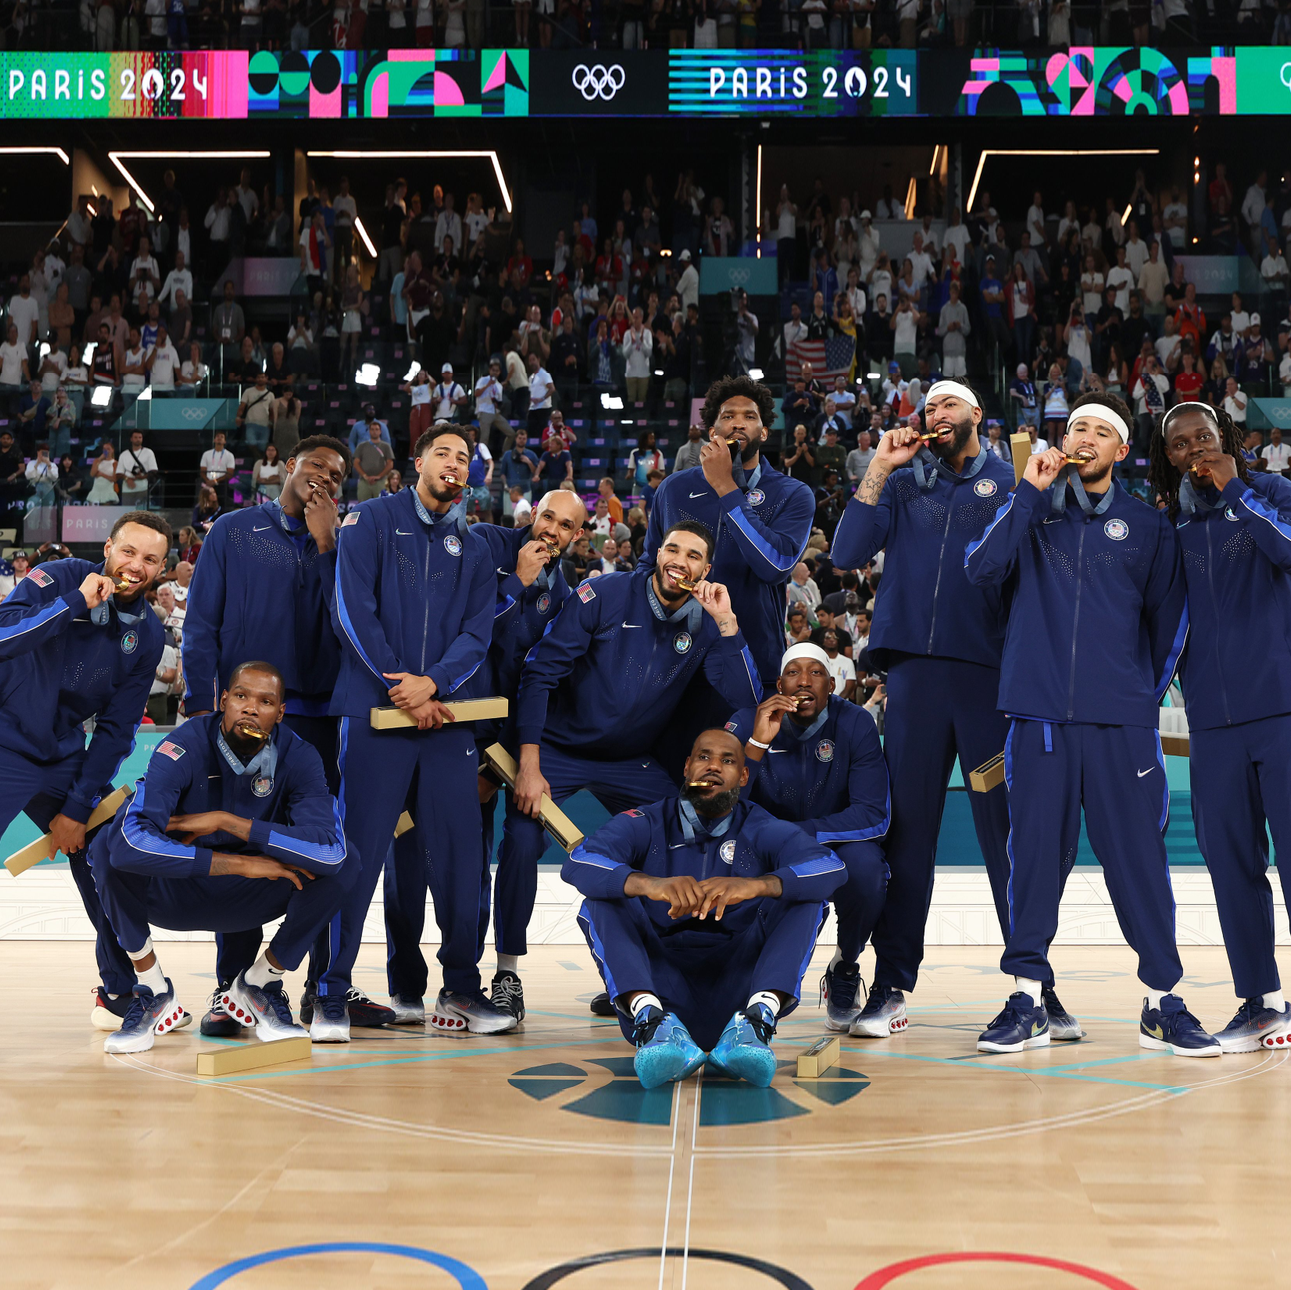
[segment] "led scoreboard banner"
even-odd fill
[[[1177,50],[1075,46],[1061,51],[960,50],[442,50],[234,51],[72,53],[0,52],[0,119],[343,120],[436,117],[735,117],[827,119],[842,117],[1093,117],[1127,115],[1291,115],[1291,49],[1276,46]]]

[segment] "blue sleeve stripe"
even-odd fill
[[[534,661],[539,647],[542,641],[553,629],[559,617],[559,611],[558,614],[553,616],[549,621],[546,626],[541,637],[533,645],[524,658],[524,662],[527,663]],[[562,602],[562,611],[565,606]]]
[[[830,832],[821,831],[815,834],[815,840],[822,845],[827,845],[834,842],[847,842],[873,840],[884,837],[888,831],[889,821],[886,815],[881,823],[866,829],[850,830]]]
[[[752,693],[754,706],[760,704],[762,697],[762,685],[756,664],[747,645],[741,649],[741,655],[744,662]]]
[[[343,862],[348,852],[341,820],[339,804],[333,798],[333,819],[339,843],[325,844],[314,844],[273,831],[269,834],[269,843],[278,849],[302,856],[316,863],[336,867]]]
[[[574,863],[581,863],[589,866],[612,871],[620,867],[620,862],[614,861],[597,853],[589,852],[584,845],[579,845],[570,855],[570,861]]]
[[[512,596],[507,595],[504,601],[497,605],[494,616],[495,619],[506,613],[516,602]]]
[[[449,693],[453,693],[472,677],[486,659],[482,658],[476,665],[451,684]]]
[[[786,564],[784,557],[752,528],[740,508],[725,512],[727,516],[776,572],[784,574],[790,572],[799,561],[810,537],[810,530],[798,553],[789,557]]]
[[[1291,544],[1291,527],[1281,521],[1276,510],[1272,507],[1252,489],[1248,488],[1239,500],[1255,517],[1268,523],[1280,537]]]
[[[1185,645],[1189,627],[1189,616],[1187,604],[1185,602],[1171,649],[1156,687],[1155,698],[1159,702],[1164,695],[1176,671],[1179,659]]]
[[[0,626],[0,641],[10,641],[39,628],[58,615],[68,611],[70,607],[61,596],[31,617],[22,619],[11,626]]]
[[[347,638],[378,681],[385,685],[385,678],[366,653],[354,629],[342,590],[342,579],[338,570],[335,595],[338,615]]]
[[[813,877],[834,872],[845,868],[843,862],[832,852],[828,857],[811,860],[789,865],[788,868],[799,878]]]
[[[140,817],[145,798],[145,779],[137,783],[136,792],[122,821],[122,833],[125,840],[132,848],[143,853],[171,858],[194,859],[196,855],[196,848],[176,843],[164,835],[154,832]]]
[[[995,516],[983,532],[982,536],[969,542],[965,551],[965,568],[973,555],[987,540],[995,529],[1009,512],[1013,506],[1016,499],[1016,493],[1010,495],[1008,502],[996,512]]]

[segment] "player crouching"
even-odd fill
[[[795,825],[777,819],[739,795],[749,776],[740,740],[726,730],[712,729],[700,733],[686,762],[682,794],[616,816],[570,855],[562,875],[586,897],[578,918],[626,1036],[636,1047],[635,1070],[646,1089],[687,1077],[707,1062],[721,1072],[764,1088],[771,1083],[776,1064],[770,1045],[779,1018],[797,1007],[802,979],[822,921],[822,904],[846,877],[843,862]]]

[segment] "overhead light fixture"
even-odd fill
[[[762,258],[761,237],[762,199],[763,144],[759,144],[757,150],[756,181],[756,188],[755,192],[756,204],[754,215],[754,238],[757,249],[757,258]]]
[[[972,209],[987,158],[991,156],[1019,156],[1034,157],[1049,156],[1066,157],[1089,156],[1135,156],[1160,155],[1160,148],[1127,148],[1121,149],[986,149],[980,154],[978,163],[965,208],[965,213]]]
[[[377,251],[368,234],[360,218],[356,214],[355,219],[355,227],[360,237],[368,252],[373,258],[377,258]]]
[[[624,406],[623,399],[619,396],[606,393],[601,393],[601,404],[604,410],[622,410]]]
[[[91,402],[93,406],[103,408],[110,406],[114,391],[111,385],[101,384],[93,387],[91,394]]]
[[[154,214],[156,208],[142,187],[121,159],[246,159],[269,158],[272,154],[266,150],[131,150],[127,151],[110,151],[107,156],[148,211]]]
[[[934,145],[934,150],[929,171],[930,178],[934,175],[937,169],[938,161],[941,145]]]
[[[14,145],[12,146],[0,146],[0,155],[51,155],[56,156],[66,165],[70,165],[70,157],[62,147],[54,146],[24,146]]]
[[[497,150],[321,150],[307,152],[306,157],[353,160],[379,160],[469,158],[483,158],[491,161],[507,212],[512,214],[513,206]]]

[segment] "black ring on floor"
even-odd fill
[[[635,1259],[654,1259],[660,1257],[661,1250],[653,1248],[637,1248],[590,1255],[561,1264],[542,1273],[525,1284],[521,1290],[548,1290],[579,1270],[603,1264]],[[689,1249],[689,1257],[693,1259],[727,1263],[759,1272],[787,1290],[813,1290],[810,1284],[794,1273],[762,1260],[750,1256],[727,1252],[702,1249]],[[680,1258],[686,1253],[679,1247],[669,1247],[666,1252],[669,1257]]]

